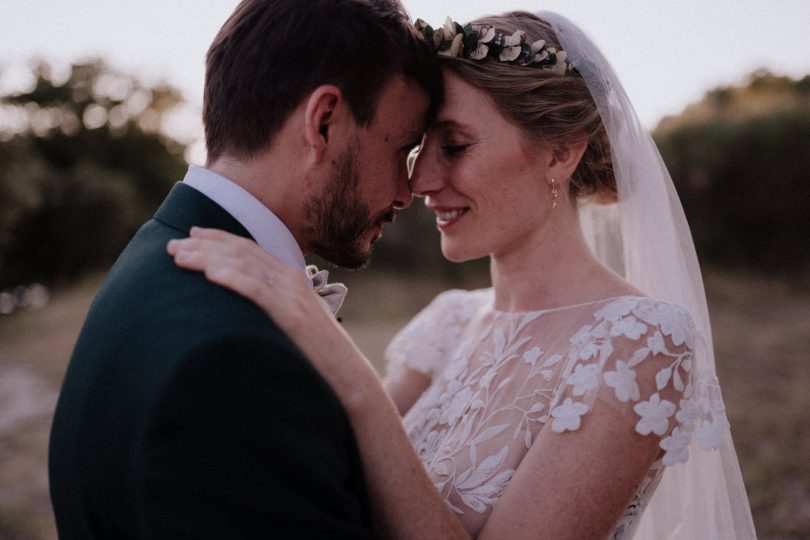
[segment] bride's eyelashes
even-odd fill
[[[441,145],[441,149],[444,155],[448,157],[456,157],[464,154],[471,146],[470,144],[462,143],[446,143]]]

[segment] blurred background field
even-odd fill
[[[46,451],[51,416],[69,355],[86,312],[106,270],[129,237],[147,219],[186,167],[187,145],[169,134],[174,112],[185,104],[182,93],[168,84],[148,84],[99,60],[86,60],[65,67],[41,61],[30,64],[29,84],[22,90],[0,95],[0,540],[39,540],[56,538],[47,490]],[[751,73],[734,84],[713,88],[679,114],[662,119],[654,133],[671,172],[692,228],[707,283],[718,364],[735,440],[760,539],[810,539],[810,286],[810,76],[790,77],[763,70]],[[452,265],[442,260],[432,216],[417,202],[389,229],[377,247],[373,268],[359,273],[334,272],[333,276],[348,283],[352,291],[342,314],[347,328],[378,367],[385,345],[400,327],[442,289],[486,287],[486,262]]]

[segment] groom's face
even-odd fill
[[[429,102],[428,95],[417,85],[397,76],[386,86],[380,96],[375,116],[368,125],[355,127],[353,136],[342,155],[335,162],[320,196],[308,205],[308,213],[314,227],[312,250],[320,256],[340,266],[355,268],[363,267],[370,258],[372,245],[381,235],[384,224],[394,221],[395,210],[408,207],[411,202],[407,171],[407,157],[413,147],[419,144],[425,126]]]

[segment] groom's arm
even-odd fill
[[[144,538],[296,538],[365,539],[373,536],[364,519],[364,501],[358,500],[357,492],[347,488],[350,472],[352,437],[343,412],[334,395],[297,350],[281,335],[275,339],[242,337],[217,341],[191,354],[179,369],[153,414],[144,449],[141,502]],[[352,480],[362,486],[360,477]]]

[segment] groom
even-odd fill
[[[55,414],[49,453],[51,492],[60,539],[297,538],[361,539],[374,537],[358,452],[348,420],[335,395],[294,344],[253,303],[208,282],[203,275],[178,269],[165,251],[168,240],[187,236],[192,225],[222,229],[248,237],[304,273],[304,253],[312,251],[342,266],[360,267],[368,260],[372,244],[395,210],[411,203],[405,164],[410,149],[417,144],[441,86],[439,73],[396,0],[243,0],[216,36],[207,56],[203,115],[208,155],[206,168],[191,167],[183,182],[176,185],[153,218],[141,228],[116,262],[91,308],[71,360]]]

